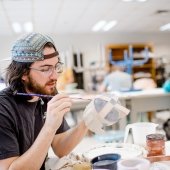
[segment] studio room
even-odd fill
[[[0,170],[103,170],[170,170],[170,164],[170,0],[0,0],[0,130]]]

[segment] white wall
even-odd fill
[[[54,40],[59,51],[65,52],[71,49],[76,52],[78,50],[80,50],[84,55],[84,61],[86,68],[89,64],[89,62],[99,59],[100,57],[101,52],[99,47],[102,46],[104,47],[109,44],[133,43],[152,43],[154,47],[155,55],[156,57],[167,56],[170,58],[170,33],[140,33],[142,34],[134,33],[114,33],[106,34],[102,33],[104,34],[86,34],[64,35],[51,35]],[[1,37],[0,40],[0,50],[1,54],[0,59],[6,58],[10,57],[10,49],[13,42],[17,37],[17,36],[13,37]],[[2,68],[9,63],[3,60],[3,64],[1,61],[0,66]],[[85,77],[85,81],[87,82],[90,78],[86,72]]]

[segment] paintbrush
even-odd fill
[[[35,96],[45,98],[49,98],[50,99],[54,97],[53,95],[46,95],[42,94],[30,93],[23,93],[15,92],[12,94],[16,95],[25,96]],[[79,97],[69,97],[72,99],[78,100],[77,99],[83,100],[87,100],[91,101],[91,99],[87,99]]]

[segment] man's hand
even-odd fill
[[[58,94],[55,96],[48,102],[47,111],[46,119],[45,124],[46,125],[49,127],[50,127],[54,130],[57,130],[60,126],[63,120],[63,118],[65,114],[66,113],[70,111],[70,108],[72,104],[71,100],[68,95],[62,94]]]

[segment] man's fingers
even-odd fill
[[[61,112],[60,110],[61,114],[65,115],[64,114],[69,112],[70,110],[70,108],[67,108],[63,109]]]
[[[63,99],[58,100],[52,103],[48,103],[48,105],[51,109],[49,110],[53,109],[58,108],[56,107],[61,108],[59,107],[64,105],[62,104],[66,104],[66,107],[70,106],[71,108],[72,103],[71,99],[67,98],[63,98]]]
[[[57,110],[59,111],[64,109],[65,108],[70,108],[72,104],[73,103],[68,102],[64,102],[59,105],[58,106],[54,105],[53,105],[52,109]]]
[[[49,103],[53,103],[59,100],[64,99],[68,99],[66,98],[70,99],[68,95],[64,94],[58,94],[54,96],[49,102]]]

